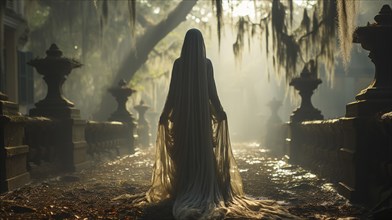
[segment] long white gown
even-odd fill
[[[229,136],[227,119],[219,100],[215,86],[212,63],[206,56],[204,42],[201,32],[196,29],[190,29],[186,34],[180,57],[174,62],[169,92],[158,128],[156,152],[156,157],[151,186],[146,194],[146,198],[149,203],[155,203],[170,199],[174,201],[172,212],[174,217],[179,220],[188,219],[220,219],[229,218],[252,219],[287,219],[296,217],[291,215],[283,208],[273,201],[267,200],[257,200],[244,195],[241,177],[232,152]]]

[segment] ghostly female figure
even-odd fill
[[[176,219],[212,219],[230,217],[261,218],[292,217],[283,209],[278,206],[272,201],[262,201],[245,197],[242,188],[242,181],[233,155],[229,138],[226,114],[221,105],[217,93],[214,80],[212,63],[206,56],[204,41],[200,31],[196,29],[190,29],[186,34],[180,57],[174,62],[169,90],[165,105],[159,122],[157,139],[156,158],[153,174],[152,185],[146,195],[148,202],[157,202],[169,199],[174,200],[173,214]]]

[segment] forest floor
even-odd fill
[[[73,173],[42,179],[34,179],[31,184],[17,190],[0,195],[0,219],[172,219],[170,204],[164,204],[153,209],[143,209],[133,206],[131,195],[145,192],[148,188],[151,178],[155,149],[151,148],[145,149],[137,149],[135,154],[96,163],[93,168]],[[245,144],[233,144],[234,154],[238,164],[243,181],[245,193],[255,198],[276,200],[280,204],[288,209],[291,213],[306,219],[366,219],[367,210],[359,206],[354,205],[336,192],[334,185],[297,166],[290,165],[283,159],[273,157],[264,149],[255,144],[243,143]]]

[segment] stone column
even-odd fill
[[[62,56],[62,51],[58,48],[56,44],[52,44],[46,52],[47,56],[44,58],[38,58],[31,60],[28,64],[36,68],[37,72],[42,75],[48,89],[46,97],[35,104],[35,108],[30,110],[30,116],[43,116],[53,119],[55,126],[52,134],[56,137],[55,144],[55,158],[53,158],[57,169],[63,171],[73,171],[84,167],[88,164],[86,154],[87,144],[85,140],[84,133],[86,122],[80,118],[80,110],[75,108],[73,103],[64,97],[62,93],[62,86],[65,81],[67,76],[71,73],[72,69],[81,67],[83,65],[76,60],[67,58]]]
[[[150,110],[147,115],[149,119],[150,127],[150,131],[153,143],[154,145],[156,140],[157,134],[158,124],[159,118],[161,113],[153,110],[152,111]]]
[[[282,106],[282,102],[278,100],[275,98],[273,98],[268,104],[269,108],[270,106],[271,113],[270,117],[268,119],[267,124],[281,124],[282,122],[281,118],[279,117],[278,112],[281,106]]]
[[[346,109],[346,117],[342,118],[342,125],[344,129],[344,142],[340,149],[341,165],[343,175],[339,183],[339,192],[346,197],[353,201],[369,204],[374,204],[379,202],[382,197],[382,189],[388,186],[392,178],[391,173],[388,167],[392,167],[392,157],[391,153],[392,145],[392,135],[384,133],[380,129],[381,115],[387,112],[392,112],[392,11],[389,5],[384,5],[381,9],[378,15],[374,16],[375,23],[362,27],[358,27],[354,32],[354,43],[360,43],[364,49],[370,51],[369,57],[375,66],[375,75],[372,83],[355,97],[356,101],[347,104]]]
[[[111,121],[118,121],[126,124],[129,126],[130,134],[130,147],[127,152],[133,152],[134,150],[134,131],[136,126],[135,121],[133,116],[126,108],[126,103],[128,100],[128,98],[136,91],[126,86],[128,85],[127,84],[125,80],[120,80],[117,87],[113,87],[108,90],[115,98],[118,104],[116,111],[112,113],[108,120]]]
[[[266,123],[265,142],[265,146],[271,150],[271,152],[275,153],[278,155],[285,153],[285,137],[283,124],[281,119],[278,114],[278,112],[281,106],[282,106],[282,102],[274,98],[268,102],[268,105],[271,111],[271,114]]]
[[[302,152],[303,152],[301,141],[305,138],[302,133],[299,124],[304,121],[318,120],[322,120],[323,116],[320,110],[316,109],[312,104],[311,99],[314,90],[322,83],[321,79],[317,78],[317,69],[314,61],[312,59],[309,63],[305,64],[300,76],[292,79],[289,85],[294,87],[295,89],[299,91],[299,95],[301,96],[301,103],[300,107],[295,110],[291,116],[289,126],[290,127],[288,137],[287,139],[289,147],[288,146],[287,152],[290,158],[291,163],[301,164],[308,159]]]
[[[141,100],[139,105],[135,106],[134,108],[137,110],[138,114],[138,122],[137,126],[138,142],[144,147],[149,147],[150,145],[150,127],[148,122],[145,117],[145,114],[146,112],[149,108],[149,106],[145,105],[143,100]]]
[[[24,126],[26,118],[22,116],[18,111],[18,104],[8,101],[6,95],[2,94],[0,98],[0,128],[1,132],[0,141],[0,192],[4,192],[18,188],[26,184],[30,181],[30,175],[27,171],[27,162],[28,146],[23,144],[24,132]]]

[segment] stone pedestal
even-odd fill
[[[44,58],[37,58],[28,62],[28,64],[36,68],[37,72],[42,75],[48,89],[46,97],[35,104],[36,108],[30,110],[30,114],[34,116],[43,116],[51,118],[78,118],[80,114],[79,110],[75,108],[73,103],[63,96],[62,91],[62,87],[67,77],[74,68],[78,68],[82,66],[78,61],[72,59],[66,58],[62,56],[62,51],[58,48],[56,44],[52,44],[46,52],[47,56]]]
[[[346,107],[346,118],[342,119],[345,131],[344,144],[340,150],[340,155],[342,159],[342,168],[344,174],[339,184],[339,192],[348,198],[353,201],[365,203],[375,203],[380,201],[380,196],[382,188],[389,184],[385,179],[392,179],[392,176],[387,171],[383,171],[385,167],[390,166],[392,159],[391,151],[392,147],[392,134],[385,134],[378,130],[380,121],[380,116],[385,113],[392,112],[392,11],[389,5],[384,5],[378,15],[374,18],[376,23],[357,28],[354,33],[354,43],[360,43],[365,50],[370,51],[369,57],[375,65],[375,76],[373,82],[356,96],[356,101],[349,103]]]
[[[152,136],[151,142],[152,140],[154,145],[156,140],[157,135],[158,125],[159,118],[161,113],[156,111],[152,111],[150,110],[147,115],[149,119],[148,121],[150,122],[150,126],[151,138]]]
[[[149,108],[149,106],[145,105],[143,100],[141,100],[139,105],[138,105],[134,107],[137,111],[138,113],[137,130],[138,138],[138,142],[144,147],[149,147],[150,145],[150,127],[148,122],[145,117],[145,114],[146,112]]]
[[[290,126],[289,139],[291,140],[289,143],[290,147],[287,151],[289,152],[290,162],[298,164],[301,160],[301,156],[298,149],[295,148],[299,146],[301,137],[299,130],[299,123],[304,121],[321,120],[323,119],[323,115],[322,115],[320,110],[316,109],[313,105],[311,101],[311,96],[313,95],[313,91],[322,83],[321,79],[317,79],[317,70],[313,60],[312,60],[307,64],[305,65],[299,77],[293,78],[289,85],[294,87],[295,89],[299,91],[299,95],[301,96],[301,103],[300,107],[295,110],[292,114],[290,118]]]
[[[125,80],[121,80],[118,84],[118,86],[117,87],[113,87],[108,90],[115,98],[118,104],[116,111],[112,113],[108,120],[111,121],[118,121],[126,124],[129,126],[130,138],[129,143],[130,141],[130,146],[129,151],[132,152],[134,151],[134,144],[135,140],[134,135],[136,125],[135,122],[133,115],[126,109],[126,102],[128,101],[128,97],[129,97],[136,91],[126,86],[128,85],[127,84]]]
[[[24,124],[26,119],[18,113],[18,105],[14,103],[4,100],[0,100],[0,129],[1,133],[0,140],[0,192],[4,192],[16,189],[26,184],[30,181],[30,175],[27,171],[27,155],[29,150],[28,146],[23,144],[24,132]]]
[[[67,76],[71,73],[72,69],[83,66],[78,61],[63,57],[62,52],[55,44],[52,44],[50,48],[46,52],[47,56],[44,58],[38,58],[30,61],[28,64],[36,68],[37,72],[42,75],[44,80],[47,84],[48,90],[46,97],[42,100],[35,104],[36,108],[30,110],[30,116],[43,116],[53,119],[55,124],[53,133],[56,138],[55,145],[54,159],[56,167],[62,171],[72,171],[84,167],[88,164],[86,157],[87,144],[84,137],[84,129],[86,124],[85,120],[80,119],[80,111],[74,107],[74,104],[63,96],[62,91],[62,86],[65,81]]]
[[[265,141],[264,142],[265,146],[271,150],[274,153],[278,155],[284,154],[286,153],[285,144],[285,140],[284,127],[281,119],[278,114],[278,112],[282,104],[281,102],[274,98],[267,104],[270,108],[271,112],[271,114],[266,123]]]

